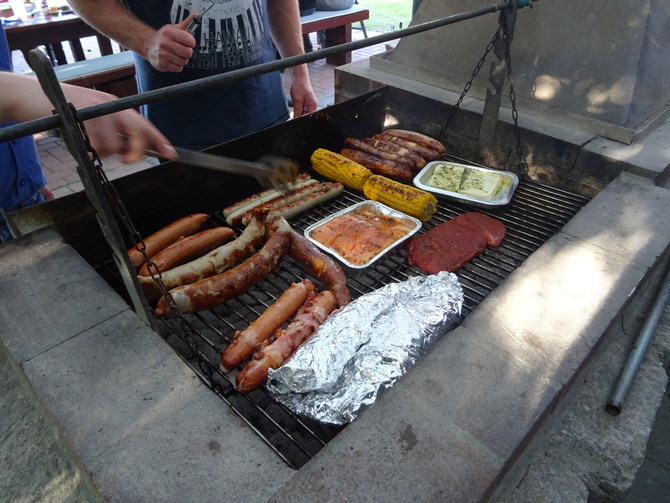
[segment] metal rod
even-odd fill
[[[30,62],[35,71],[44,92],[64,122],[63,138],[69,151],[77,162],[77,170],[83,184],[87,196],[96,210],[99,223],[104,236],[112,251],[113,257],[134,305],[136,312],[145,323],[152,327],[151,310],[144,295],[141,290],[136,274],[130,262],[124,242],[106,193],[101,181],[97,175],[94,163],[89,154],[86,144],[78,126],[76,118],[65,97],[56,76],[50,61],[42,51],[35,49],[30,52]]]
[[[623,403],[632,385],[636,373],[646,353],[654,334],[658,323],[667,305],[670,298],[670,267],[669,265],[662,287],[646,320],[625,363],[615,387],[604,409],[612,415],[619,415],[623,408]]]
[[[78,116],[83,121],[131,108],[216,87],[246,78],[311,62],[333,55],[352,51],[424,32],[499,11],[510,6],[510,0],[506,0],[485,7],[426,22],[407,28],[331,47],[308,53],[200,79],[170,86],[79,109]],[[0,129],[0,142],[6,141],[52,129],[63,127],[63,122],[59,114]]]

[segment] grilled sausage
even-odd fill
[[[273,227],[273,232],[261,249],[242,263],[234,268],[194,283],[176,288],[170,291],[176,309],[181,313],[191,313],[212,308],[234,298],[265,278],[275,270],[283,259],[289,249],[291,236],[291,230],[288,222],[284,221]],[[159,318],[172,315],[165,297],[161,297],[154,313]]]
[[[199,281],[213,275],[218,274],[242,262],[260,248],[265,237],[265,215],[260,215],[251,221],[238,238],[215,249],[203,256],[162,273],[160,277],[168,290]],[[139,283],[146,295],[150,297],[160,296],[161,292],[157,282],[150,277],[138,276]]]
[[[344,188],[343,184],[336,182],[322,182],[320,189],[310,194],[295,200],[284,206],[272,210],[268,213],[267,220],[272,221],[279,217],[290,218],[311,208],[335,197],[343,192]]]
[[[253,358],[236,377],[236,389],[241,392],[249,392],[261,387],[267,382],[269,370],[279,368],[295,351],[305,340],[316,332],[318,328],[329,316],[336,307],[337,302],[332,292],[326,290],[307,300],[301,311],[289,325],[286,329],[281,331],[274,342],[266,346],[262,350],[255,354]]]
[[[292,195],[300,192],[305,193],[310,193],[318,188],[319,181],[309,178],[296,184],[294,188],[285,193],[275,190],[274,193],[267,193],[266,196],[259,198],[229,214],[226,218],[227,224],[233,226],[241,224],[246,224],[250,220],[254,213],[263,209],[272,209],[273,205],[277,204],[281,205],[281,202]]]
[[[315,292],[315,285],[311,280],[305,279],[298,283],[294,283],[272,304],[255,320],[245,329],[237,332],[231,342],[221,354],[220,367],[222,372],[227,373],[239,365],[261,347],[262,343],[268,340],[291,317],[306,300],[309,294]]]
[[[256,212],[261,211],[270,212],[279,209],[292,203],[306,199],[310,195],[319,192],[323,190],[323,183],[317,180],[312,179],[301,184],[295,188],[290,190],[285,193],[281,193],[275,198],[266,202],[259,206],[255,206],[236,216],[230,217],[233,224],[240,222],[245,225],[253,216]]]
[[[366,167],[375,174],[381,175],[404,183],[412,181],[412,170],[408,165],[393,161],[386,160],[358,150],[345,148],[341,150],[340,154]]]
[[[446,155],[446,149],[442,143],[424,134],[413,131],[411,131],[400,129],[388,129],[384,133],[400,138],[405,139],[429,149],[437,152],[442,155]]]
[[[223,214],[226,219],[231,214],[237,212],[248,206],[253,204],[257,206],[274,197],[280,192],[274,188],[270,188],[261,192],[253,194],[244,199],[230,205],[223,209]],[[307,173],[301,173],[296,178],[295,186],[311,178],[311,176]]]
[[[192,235],[200,229],[208,218],[207,214],[197,213],[180,219],[166,226],[143,240],[145,247],[145,252],[148,257],[151,257],[182,237]],[[134,247],[127,251],[132,265],[137,272],[145,261],[145,257],[140,251],[140,243],[137,243]]]
[[[350,302],[350,293],[346,284],[347,278],[341,267],[328,255],[322,252],[304,236],[292,229],[289,256],[306,269],[308,273],[325,285],[335,296],[340,307],[344,306]]]
[[[197,258],[202,255],[232,240],[235,236],[235,231],[226,227],[215,227],[217,228],[208,229],[179,240],[167,247],[149,259],[154,264],[158,271],[162,272]],[[139,275],[144,276],[149,276],[149,264],[145,263],[139,271]]]
[[[423,158],[427,161],[432,161],[440,159],[444,156],[436,151],[422,146],[418,144],[402,138],[386,133],[377,134],[372,138],[395,143],[415,153]]]
[[[411,169],[413,173],[420,171],[426,165],[426,160],[404,147],[398,144],[380,139],[368,138],[357,139],[355,138],[346,138],[344,142],[345,147],[361,151],[386,160],[405,164]]]

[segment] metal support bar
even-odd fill
[[[640,366],[650,344],[659,321],[670,299],[670,265],[661,288],[661,289],[628,357],[621,372],[615,387],[605,407],[606,411],[613,415],[619,415],[623,408],[623,403],[632,385],[636,373]]]
[[[311,62],[333,55],[356,50],[424,32],[506,9],[516,3],[507,0],[488,6],[419,24],[405,29],[399,30],[301,55],[279,60],[171,86],[83,108],[78,110],[78,117],[83,121],[131,108],[216,87],[246,78]],[[40,119],[0,129],[0,142],[58,128],[63,126],[63,119],[59,115]]]
[[[68,149],[77,162],[77,171],[83,183],[87,196],[97,211],[97,217],[101,228],[107,242],[112,249],[113,257],[128,291],[137,314],[150,326],[153,326],[153,317],[145,297],[140,288],[136,273],[130,262],[124,242],[102,183],[97,175],[94,163],[90,155],[74,114],[64,95],[50,61],[44,53],[36,49],[30,52],[30,58],[31,66],[35,71],[44,92],[54,106],[63,124],[63,138]]]

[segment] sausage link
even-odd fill
[[[272,221],[279,217],[290,218],[326,201],[331,199],[342,193],[344,189],[343,184],[336,182],[322,182],[319,190],[294,201],[284,206],[274,209],[269,212],[267,217],[268,221]]]
[[[191,235],[198,231],[209,217],[205,214],[201,213],[196,213],[182,218],[164,227],[143,240],[145,247],[145,253],[150,258],[171,244],[183,237]],[[145,256],[139,251],[140,243],[138,243],[127,251],[132,265],[137,272],[145,262]]]
[[[440,159],[444,156],[436,151],[422,146],[418,144],[402,138],[386,133],[383,133],[374,135],[373,139],[376,139],[391,142],[399,145],[415,153],[423,158],[427,161],[432,161]]]
[[[158,271],[162,272],[197,258],[202,255],[232,240],[235,236],[235,231],[227,227],[216,227],[214,228],[205,230],[193,235],[180,239],[159,252],[150,259],[156,267]],[[144,263],[139,272],[140,276],[149,276],[149,270],[148,263]]]
[[[427,135],[418,132],[400,129],[389,129],[384,132],[390,135],[405,139],[435,151],[442,155],[446,154],[446,149],[442,143]]]
[[[281,330],[276,340],[255,354],[253,358],[236,377],[236,389],[241,392],[250,392],[263,386],[267,381],[270,368],[275,369],[280,367],[296,350],[305,340],[316,332],[318,328],[328,317],[337,306],[337,302],[332,292],[324,291],[312,298],[307,300],[304,307],[301,311],[285,330]]]
[[[273,227],[273,233],[260,250],[242,263],[234,268],[191,284],[175,288],[170,292],[176,308],[180,313],[190,313],[212,308],[234,298],[265,278],[275,270],[283,259],[289,248],[291,235],[289,226],[286,222],[286,226]],[[159,301],[154,313],[159,318],[171,315],[166,299],[162,297]]]
[[[227,373],[239,365],[260,348],[261,344],[270,338],[298,309],[305,301],[310,293],[315,291],[315,284],[310,279],[304,279],[300,282],[294,283],[284,292],[255,320],[245,329],[237,332],[231,342],[221,354],[220,365],[222,372]]]
[[[291,229],[291,240],[289,252],[289,256],[306,269],[306,271],[318,280],[335,295],[339,305],[341,307],[349,303],[351,298],[346,284],[347,278],[342,268],[328,255],[319,250],[317,247],[301,234]]]
[[[421,158],[396,144],[397,151],[394,151],[390,148],[386,148],[385,143],[391,144],[388,142],[384,142],[370,138],[364,138],[360,139],[352,138],[346,138],[344,141],[344,147],[361,151],[383,160],[395,163],[407,165],[410,169],[414,171],[419,163],[426,164]],[[399,151],[404,150],[408,155],[402,155]],[[409,157],[411,154],[412,158]]]
[[[167,290],[199,281],[213,275],[218,274],[240,263],[259,249],[265,239],[265,215],[260,215],[249,223],[240,236],[231,242],[227,243],[196,259],[161,273],[161,278]],[[150,297],[159,297],[161,293],[156,281],[150,277],[138,276],[139,283],[146,295]]]
[[[232,214],[240,211],[244,208],[251,205],[258,205],[272,198],[278,194],[277,188],[270,188],[263,191],[251,195],[246,198],[232,204],[223,209],[223,214],[225,218]],[[295,185],[310,179],[311,175],[308,173],[301,173],[296,178]]]
[[[408,165],[392,161],[382,159],[367,153],[357,150],[345,148],[341,150],[340,154],[366,167],[375,174],[381,175],[404,183],[412,181],[412,170]]]

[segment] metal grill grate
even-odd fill
[[[292,283],[307,276],[296,263],[287,258],[272,276],[234,300],[212,310],[185,316],[193,334],[187,338],[176,321],[162,319],[161,334],[180,356],[213,391],[273,450],[292,468],[298,469],[308,461],[342,429],[296,416],[270,398],[264,389],[241,395],[233,387],[236,371],[224,376],[219,370],[220,353],[230,341],[235,331],[246,327]],[[533,252],[558,231],[587,203],[588,199],[562,190],[531,182],[520,182],[509,205],[489,210],[454,202],[441,201],[437,215],[419,231],[424,232],[437,224],[469,211],[480,211],[503,222],[507,229],[506,237],[498,249],[488,248],[457,273],[465,294],[463,314],[468,314]],[[348,284],[353,298],[375,290],[387,284],[423,274],[419,269],[407,265],[407,252],[400,247],[377,262],[369,269],[349,275]],[[346,191],[342,195],[292,220],[291,225],[299,231],[323,218],[362,200],[362,196]],[[211,216],[211,225],[226,225],[222,215]]]

